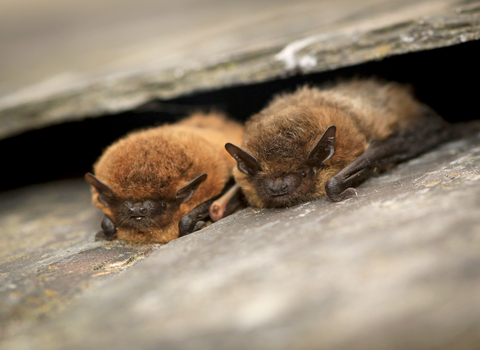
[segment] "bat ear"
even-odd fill
[[[207,177],[207,173],[203,173],[195,178],[185,185],[179,188],[177,191],[175,199],[176,199],[177,203],[184,203],[188,201],[193,195],[195,191],[199,186],[201,183],[205,181]]]
[[[254,176],[262,169],[256,158],[252,155],[246,151],[237,146],[236,146],[231,143],[227,143],[225,146],[226,149],[230,154],[237,162],[238,170],[247,175]]]
[[[335,139],[336,127],[332,125],[333,126],[328,127],[327,129],[314,146],[310,151],[307,158],[307,165],[313,167],[317,167],[321,166],[324,162],[332,157],[335,151],[334,146]]]
[[[96,189],[99,194],[98,198],[99,202],[106,206],[107,207],[109,207],[111,203],[114,196],[111,187],[99,180],[97,177],[90,173],[85,174],[85,180]]]

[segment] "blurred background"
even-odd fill
[[[294,38],[342,23],[354,16],[373,7],[388,7],[389,0],[367,0],[359,2],[348,0],[331,1],[249,0],[180,0],[176,1],[158,0],[124,1],[102,0],[96,1],[24,0],[16,1],[8,0],[2,2],[0,14],[0,96],[5,96],[34,84],[77,83],[82,79],[91,79],[108,74],[126,74],[154,67],[162,68],[177,67],[203,59],[268,45],[272,46],[287,36]]]

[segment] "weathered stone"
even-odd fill
[[[336,204],[324,199],[286,209],[246,209],[196,233],[173,241],[159,248],[147,259],[113,279],[90,288],[70,306],[42,325],[34,324],[14,334],[1,349],[133,349],[478,349],[480,342],[480,135],[468,139],[449,143],[367,181],[358,188],[359,198]],[[28,220],[15,221],[15,214],[9,213],[4,220],[25,230],[29,227]],[[73,220],[78,230],[92,230],[91,223],[85,224],[86,215]],[[21,192],[13,192],[0,198],[3,203],[18,203]],[[64,197],[77,192],[75,183],[65,184]],[[48,224],[46,230],[62,227]],[[44,263],[45,269],[58,262]]]
[[[90,198],[88,187],[83,181],[66,181],[40,186],[30,187],[2,194],[0,202],[2,234],[0,238],[0,339],[24,324],[39,322],[69,305],[70,301],[87,289],[119,273],[150,254],[159,245],[135,245],[118,242],[94,242],[95,232],[99,230],[101,215],[89,202]]]
[[[266,81],[298,72],[320,72],[399,54],[448,46],[480,38],[480,7],[478,1],[431,0],[330,1],[303,1],[281,3],[275,1],[239,3],[233,2],[227,6],[240,6],[238,11],[223,13],[216,2],[208,1],[204,3],[205,11],[195,14],[195,21],[185,21],[186,33],[176,31],[154,48],[148,39],[144,45],[137,44],[135,54],[109,58],[114,62],[100,70],[91,68],[96,74],[87,70],[81,74],[49,80],[44,84],[40,84],[6,96],[0,100],[0,139],[25,131],[61,122],[132,109],[152,99],[167,100],[182,95],[235,85]],[[130,65],[119,65],[118,61],[130,62]],[[200,23],[199,27],[190,23]]]

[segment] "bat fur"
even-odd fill
[[[86,179],[92,186],[92,202],[104,212],[111,220],[106,221],[117,227],[116,238],[133,242],[156,242],[165,243],[180,236],[178,225],[181,218],[202,202],[220,194],[232,174],[235,162],[224,149],[225,142],[233,140],[242,141],[243,127],[239,124],[229,120],[223,115],[215,112],[207,114],[197,113],[175,124],[156,127],[131,133],[109,146],[94,165],[95,176],[87,174]],[[154,216],[145,218],[139,210],[151,210]],[[127,210],[137,210],[134,217],[128,214]],[[142,209],[133,206],[139,203],[146,207]],[[181,191],[187,186],[190,192]],[[195,186],[188,185],[195,179]]]
[[[372,78],[350,80],[324,86],[320,88],[304,86],[293,93],[286,93],[276,96],[267,107],[247,121],[241,149],[231,143],[225,146],[238,163],[238,167],[234,171],[235,179],[242,189],[250,205],[258,207],[286,207],[313,200],[326,195],[326,182],[358,158],[363,161],[362,168],[375,165],[374,158],[383,157],[377,164],[399,161],[419,153],[434,144],[416,149],[413,145],[407,151],[398,149],[399,156],[395,156],[397,144],[407,143],[413,137],[413,143],[424,137],[428,138],[438,130],[444,130],[447,124],[428,107],[415,99],[408,86]],[[333,193],[337,185],[350,184],[346,174],[335,183],[329,182]],[[427,133],[428,126],[431,120],[435,127]],[[334,200],[341,200],[342,196],[328,195]],[[371,146],[375,146],[369,154],[366,150]],[[363,170],[351,176],[363,175]],[[384,148],[380,142],[386,142]],[[359,158],[365,152],[363,160]]]

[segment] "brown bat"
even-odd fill
[[[157,127],[132,133],[114,143],[106,149],[94,166],[95,175],[88,172],[85,176],[86,180],[92,187],[92,202],[105,213],[97,238],[113,239],[117,238],[133,242],[158,242],[165,243],[184,234],[189,233],[199,228],[208,214],[209,207],[214,198],[220,195],[231,177],[235,162],[224,149],[225,142],[232,140],[241,141],[243,128],[240,124],[226,119],[224,115],[217,113],[203,114],[197,113],[176,124]]]
[[[276,96],[270,104],[247,122],[241,148],[229,142],[225,147],[236,160],[238,168],[234,172],[235,179],[242,189],[249,203],[258,207],[286,207],[313,200],[326,195],[333,201],[341,201],[357,195],[357,191],[352,187],[368,177],[373,171],[415,156],[450,138],[451,132],[448,124],[430,108],[416,100],[407,86],[375,79],[357,79],[319,88],[305,86],[293,93]]]

